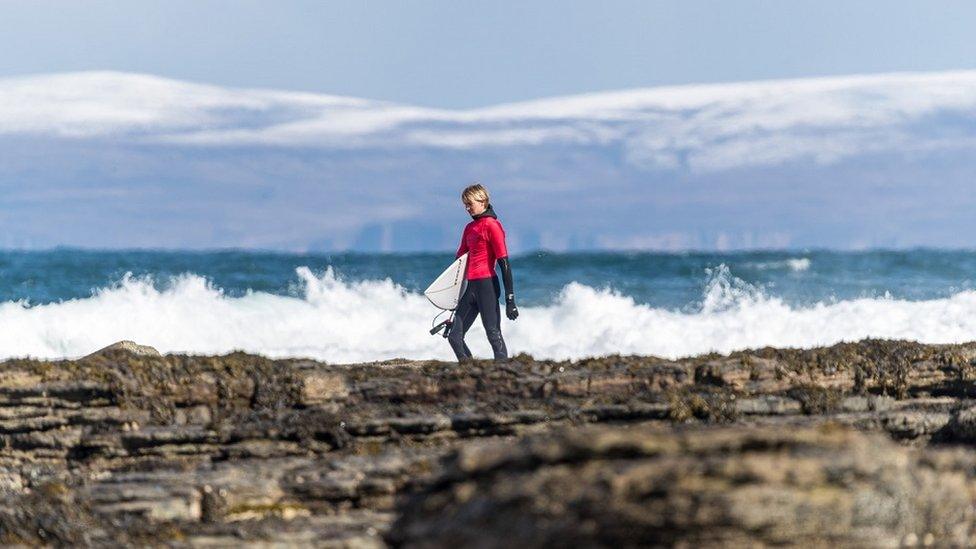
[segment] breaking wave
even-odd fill
[[[787,259],[763,262],[757,262],[747,263],[744,265],[761,271],[768,270],[787,270],[795,272],[800,272],[808,270],[813,262],[808,258],[787,258]]]
[[[318,274],[300,266],[295,295],[286,296],[254,291],[232,298],[200,275],[184,274],[160,285],[151,279],[126,276],[115,285],[94,291],[90,297],[34,306],[22,301],[0,303],[0,357],[79,357],[117,340],[128,339],[153,346],[163,352],[216,354],[239,350],[275,357],[309,357],[336,363],[377,360],[398,357],[417,359],[452,359],[446,340],[427,332],[436,310],[421,296],[386,280],[344,281],[330,269]],[[976,339],[976,291],[963,291],[942,299],[911,301],[888,298],[865,298],[797,307],[731,276],[725,267],[710,271],[699,303],[687,310],[671,310],[644,305],[619,292],[573,283],[564,286],[551,305],[523,307],[518,322],[503,321],[503,328],[511,353],[526,352],[540,358],[564,359],[613,354],[648,354],[674,358],[713,351],[723,352],[763,346],[807,347],[870,337],[909,339],[932,343],[960,342]],[[475,355],[489,358],[491,350],[477,321],[467,338]]]

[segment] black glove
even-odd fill
[[[518,310],[515,304],[514,287],[510,262],[508,257],[498,258],[498,262],[501,268],[503,281],[506,293],[506,316],[511,320],[515,320],[518,316]]]
[[[519,314],[518,309],[515,303],[514,294],[508,294],[506,297],[506,315],[509,319],[514,321],[518,318]]]

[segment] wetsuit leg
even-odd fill
[[[492,277],[489,284],[489,279],[483,279],[484,283],[479,285],[478,292],[478,306],[487,338],[493,350],[495,361],[503,361],[508,359],[507,349],[500,328],[500,313],[499,298],[501,294],[498,278]]]
[[[448,336],[448,340],[456,356],[458,361],[472,358],[472,354],[464,341],[464,336],[473,323],[478,313],[477,303],[473,285],[469,283],[462,296],[455,311],[454,321]]]

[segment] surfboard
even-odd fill
[[[423,293],[436,307],[446,310],[454,310],[457,306],[465,285],[465,277],[468,254],[465,253],[454,261],[443,273],[436,278]]]

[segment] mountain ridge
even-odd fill
[[[0,134],[51,134],[62,137],[108,137],[134,134],[147,141],[202,146],[296,146],[344,149],[362,147],[426,147],[467,149],[518,145],[531,146],[558,143],[599,145],[619,140],[631,150],[630,158],[651,167],[670,169],[681,166],[680,151],[691,152],[691,169],[709,170],[729,168],[729,140],[751,152],[761,148],[767,151],[755,157],[765,165],[805,155],[826,163],[844,151],[816,139],[818,130],[842,131],[848,144],[866,148],[914,148],[892,135],[879,141],[875,130],[900,127],[944,111],[976,117],[976,71],[951,71],[931,73],[901,73],[642,88],[564,96],[464,110],[435,109],[359,98],[305,92],[212,86],[136,73],[97,71],[0,79]],[[774,144],[763,136],[778,136],[787,131],[787,139]],[[923,146],[938,147],[946,145],[930,139]],[[783,149],[792,140],[793,151]]]
[[[0,246],[37,248],[61,245],[110,248],[136,247],[394,251],[446,250],[456,246],[457,228],[467,222],[456,195],[469,181],[482,181],[491,188],[514,252],[536,249],[644,249],[653,250],[773,248],[972,247],[968,235],[976,231],[976,181],[976,70],[930,73],[901,73],[638,89],[568,96],[464,110],[434,109],[365,99],[298,92],[219,87],[132,73],[90,72],[0,79]]]

